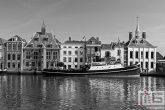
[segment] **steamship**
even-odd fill
[[[136,64],[129,66],[125,67],[119,62],[111,62],[111,64],[107,64],[104,62],[93,62],[93,63],[85,65],[82,69],[77,69],[61,70],[45,69],[41,72],[44,73],[46,75],[56,75],[56,76],[60,75],[65,76],[74,76],[72,75],[79,76],[88,75],[101,76],[99,75],[104,76],[122,76],[127,77],[132,76],[130,77],[135,76],[140,76],[139,72],[140,68],[140,64]]]

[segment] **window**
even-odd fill
[[[12,63],[12,68],[15,68],[15,62]]]
[[[18,62],[18,68],[20,68],[20,62]]]
[[[136,58],[138,58],[138,51],[136,51]]]
[[[83,55],[83,50],[81,50],[80,53],[80,55]]]
[[[14,51],[18,50],[16,48],[17,44],[15,43],[13,43],[13,51]]]
[[[8,68],[10,68],[10,62],[8,62]]]
[[[26,62],[26,66],[28,67],[29,66],[29,62]]]
[[[72,48],[70,45],[68,48]]]
[[[35,66],[35,62],[32,62],[32,66]]]
[[[80,58],[80,62],[83,62],[83,58]]]
[[[75,65],[75,68],[77,68],[77,65]]]
[[[94,48],[91,48],[91,54],[94,54]]]
[[[52,52],[48,51],[46,53],[46,59],[51,59],[51,53]]]
[[[16,55],[14,54],[12,54],[12,60],[16,60]]]
[[[66,62],[66,57],[63,57],[63,62]]]
[[[133,58],[133,51],[130,51],[130,58]]]
[[[79,48],[77,46],[74,48]]]
[[[70,55],[73,53],[70,51],[67,53]]]
[[[21,54],[17,54],[17,60],[20,60],[21,58]]]
[[[22,48],[22,46],[20,42],[18,45],[18,50],[19,52]]]
[[[8,48],[7,49],[8,51],[12,51],[12,44],[10,43],[8,43]]]
[[[66,48],[66,46],[63,46],[63,48]]]
[[[148,60],[148,52],[146,52],[146,57]]]
[[[68,65],[68,69],[72,68],[71,67],[71,65]]]
[[[8,54],[8,60],[11,60],[11,54]]]
[[[66,51],[63,51],[63,55],[66,55]]]
[[[146,62],[146,69],[148,69],[148,62]]]
[[[38,59],[38,52],[34,52],[33,60],[34,59]]]
[[[141,68],[143,68],[143,62],[141,62]]]
[[[143,51],[141,51],[141,58],[143,58]]]
[[[26,54],[26,59],[30,59],[30,51],[27,51]]]
[[[54,51],[53,54],[53,59],[56,60],[57,58],[57,53],[59,52]]]
[[[154,64],[155,63],[151,62],[151,68],[154,68]]]
[[[78,62],[78,60],[79,59],[75,58],[75,62]]]
[[[117,50],[117,55],[120,56],[121,50]]]
[[[154,57],[154,52],[151,52],[151,59],[155,58]]]
[[[68,62],[71,62],[71,57],[68,57]]]
[[[75,51],[75,55],[78,55],[78,51]]]
[[[105,56],[106,58],[110,57],[110,52],[108,51],[105,52]]]

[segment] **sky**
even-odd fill
[[[24,39],[25,39],[28,43],[35,33],[41,30],[41,26],[44,20],[46,26],[47,32],[51,32],[61,42],[67,41],[70,36],[74,40],[83,40],[83,35],[88,39],[91,37],[99,37],[103,44],[109,44],[112,42],[116,42],[119,37],[121,41],[127,42],[129,38],[129,32],[135,32],[137,21],[137,16],[139,16],[139,22],[141,34],[145,30],[147,41],[148,41],[155,46],[157,46],[157,51],[161,53],[164,57],[165,53],[165,45],[164,41],[165,33],[165,12],[164,14],[165,6],[165,0],[0,0],[0,37],[7,40],[13,36],[18,35]]]

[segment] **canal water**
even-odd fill
[[[164,110],[165,108],[164,102],[165,82],[165,78],[159,77],[146,77],[126,78],[102,77],[54,77],[36,76],[24,75],[20,76],[16,75],[0,75],[0,110]],[[150,93],[154,93],[158,95],[153,96],[149,95]]]

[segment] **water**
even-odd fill
[[[12,75],[5,75],[0,77],[0,110],[146,110],[155,109],[153,105],[138,105],[138,91],[142,91],[147,90],[147,92],[152,91],[165,91],[165,79],[160,77],[147,77],[125,78],[117,78],[85,77],[54,77],[34,76],[26,75],[22,76]],[[163,104],[159,109],[164,109],[165,107]],[[159,107],[161,106],[156,106]]]

